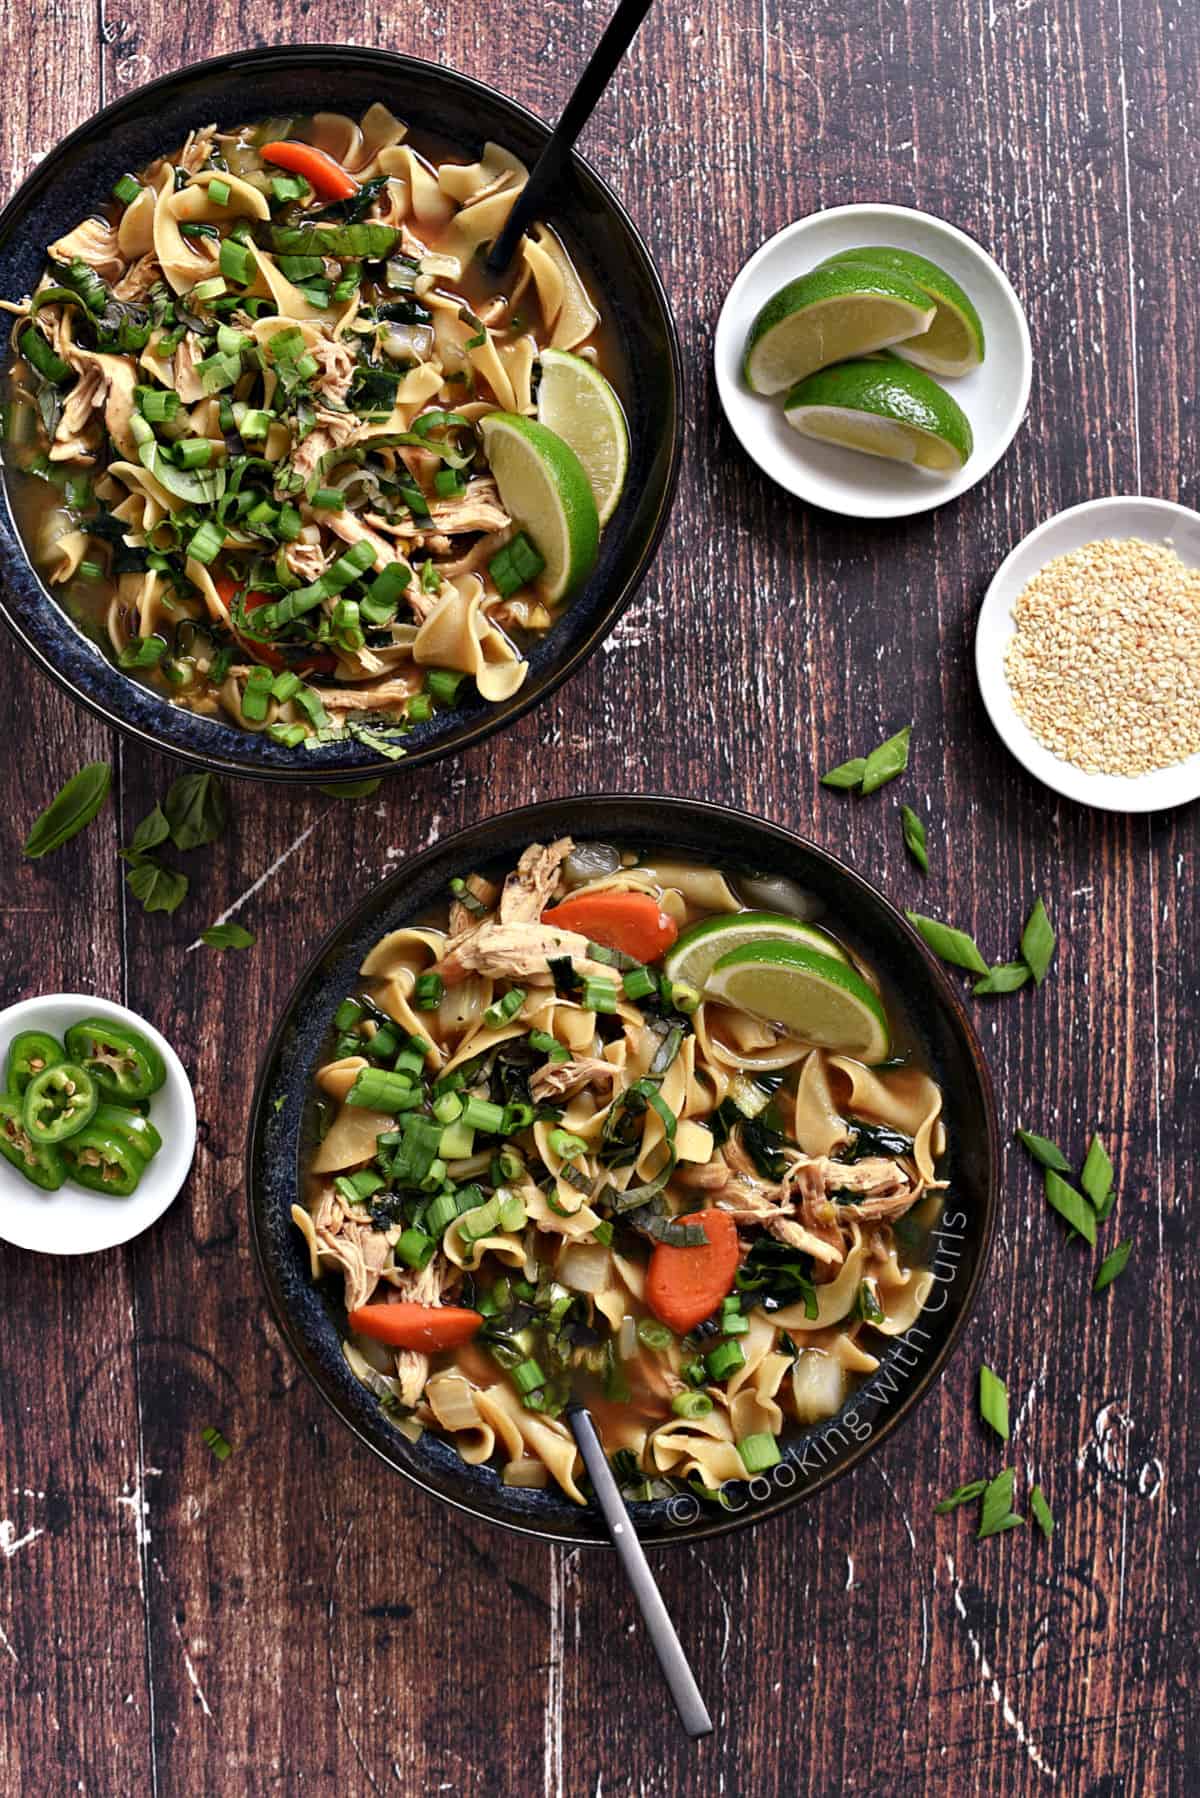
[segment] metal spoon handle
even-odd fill
[[[526,227],[539,215],[548,192],[569,160],[570,151],[591,114],[650,7],[652,0],[622,0],[602,35],[508,219],[486,259],[487,270],[499,275],[507,266]]]
[[[579,1403],[567,1407],[566,1415],[590,1477],[608,1530],[631,1586],[684,1729],[693,1740],[711,1733],[714,1727],[677,1634],[646,1559],[588,1410]]]

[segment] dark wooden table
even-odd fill
[[[228,839],[197,866],[185,908],[149,919],[126,895],[116,851],[174,774],[167,760],[127,749],[9,652],[4,661],[2,1000],[74,988],[128,1000],[170,1034],[193,1073],[203,1125],[193,1180],[161,1225],[126,1251],[77,1262],[0,1249],[0,1785],[3,1794],[546,1794],[1129,1793],[1200,1791],[1196,1721],[1197,1411],[1186,1215],[1200,1147],[1192,1096],[1198,1060],[1195,810],[1128,820],[1053,802],[998,747],[981,710],[970,661],[974,612],[993,567],[1024,532],[1058,507],[1117,490],[1196,500],[1200,12],[1171,0],[941,0],[810,7],[731,0],[717,8],[659,7],[585,143],[648,237],[676,306],[690,377],[686,464],[673,522],[643,595],[601,653],[548,707],[456,764],[399,778],[366,802],[239,786]],[[451,1516],[386,1473],[334,1421],[288,1359],[266,1314],[247,1244],[241,1162],[243,1120],[259,1047],[303,956],[345,907],[418,846],[503,805],[591,788],[662,790],[727,800],[784,821],[845,856],[896,900],[952,918],[1003,959],[1036,892],[1048,897],[1061,937],[1045,988],[977,1008],[1007,1130],[1022,1122],[1081,1150],[1095,1125],[1113,1147],[1131,1269],[1099,1300],[1020,1151],[1007,1155],[998,1246],[983,1301],[948,1375],[906,1428],[855,1475],[785,1520],[656,1562],[718,1722],[706,1745],[681,1741],[630,1602],[606,1557],[539,1546]],[[854,526],[793,504],[743,460],[717,414],[710,369],[711,332],[728,281],[760,240],[795,216],[857,198],[913,203],[952,219],[994,250],[1028,305],[1037,365],[1030,418],[1004,463],[962,501],[906,525]],[[103,101],[269,22],[270,40],[372,38],[488,77],[548,117],[606,10],[593,2],[391,9],[386,30],[345,0],[285,0],[266,21],[238,8],[29,0],[9,12],[1,71],[3,189]],[[1016,1465],[1046,1487],[1059,1522],[1052,1545],[1028,1528],[977,1546],[967,1514],[935,1520],[934,1497],[995,1460],[974,1418],[979,1360],[1006,1375],[1014,1398]],[[95,756],[113,759],[116,801],[100,823],[51,861],[25,865],[17,848],[31,818],[69,772]],[[916,727],[908,784],[860,803],[818,787],[819,772],[912,719]],[[923,884],[901,849],[898,797],[928,814],[933,871]],[[191,948],[199,929],[227,910],[258,933],[245,956]],[[236,1452],[218,1467],[199,1433],[221,1424]]]

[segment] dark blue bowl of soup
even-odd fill
[[[0,615],[36,663],[73,699],[133,738],[215,772],[277,781],[340,782],[399,772],[464,750],[529,710],[578,668],[614,626],[647,572],[667,520],[679,469],[682,431],[682,368],[678,337],[668,301],[650,254],[618,198],[577,153],[545,215],[586,274],[607,324],[630,430],[630,468],[618,509],[604,529],[596,568],[548,631],[522,649],[530,664],[527,680],[509,700],[489,704],[475,694],[410,729],[398,762],[354,741],[291,749],[220,719],[193,715],[127,675],[79,630],[31,564],[19,522],[21,477],[6,468],[0,518]],[[208,60],[148,84],[98,113],[46,157],[0,213],[0,250],[6,298],[32,292],[44,268],[46,247],[105,204],[117,179],[181,144],[191,129],[322,110],[359,115],[376,99],[409,124],[413,138],[473,161],[489,139],[506,146],[532,167],[549,137],[548,128],[524,107],[465,75],[417,59],[363,47],[307,45],[250,51]]]
[[[776,1515],[818,1492],[872,1453],[910,1413],[942,1372],[977,1298],[989,1259],[997,1201],[998,1137],[992,1087],[979,1043],[950,982],[901,913],[859,875],[822,849],[775,824],[717,805],[669,798],[594,796],[546,802],[494,817],[441,842],[408,861],[362,902],[326,940],[298,981],[271,1038],[258,1076],[247,1142],[247,1189],[252,1239],[271,1309],[291,1352],[344,1423],[385,1462],[427,1493],[487,1521],[564,1543],[606,1543],[600,1515],[557,1492],[505,1486],[494,1467],[466,1465],[449,1443],[428,1432],[414,1445],[350,1371],[342,1352],[345,1322],[340,1279],[312,1283],[306,1244],[291,1220],[311,1142],[311,1076],[326,1056],[333,1010],[362,985],[358,970],[369,949],[386,932],[429,917],[445,904],[450,879],[512,866],[527,844],[566,835],[655,855],[674,854],[716,866],[732,877],[782,877],[804,889],[819,923],[822,916],[870,963],[915,1060],[942,1086],[948,1147],[938,1174],[949,1181],[948,1199],[925,1252],[935,1283],[913,1326],[881,1352],[880,1368],[851,1392],[835,1415],[806,1428],[792,1422],[781,1439],[783,1458],[768,1474],[727,1486],[724,1506],[679,1493],[632,1507],[639,1534],[646,1543],[691,1542]]]

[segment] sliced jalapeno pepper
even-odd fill
[[[36,1145],[57,1144],[73,1136],[91,1120],[99,1104],[99,1087],[90,1074],[74,1063],[67,1061],[45,1069],[30,1081],[22,1101],[23,1118],[26,1131]]]
[[[165,1065],[157,1049],[139,1033],[122,1025],[98,1018],[87,1018],[73,1025],[66,1033],[67,1055],[89,1072],[107,1096],[121,1102],[146,1098],[161,1088],[165,1081]]]
[[[10,1093],[21,1097],[32,1079],[48,1067],[60,1064],[67,1059],[63,1045],[49,1033],[37,1030],[20,1032],[13,1040],[9,1048],[6,1066],[5,1087]]]
[[[154,1125],[140,1112],[101,1102],[91,1120],[92,1128],[105,1130],[118,1137],[138,1154],[144,1166],[161,1147],[162,1139]]]
[[[21,1101],[12,1094],[0,1095],[0,1154],[35,1186],[47,1191],[56,1191],[66,1180],[66,1168],[58,1148],[33,1143],[24,1125]]]
[[[113,1131],[91,1123],[63,1144],[61,1152],[70,1177],[84,1188],[114,1196],[129,1196],[136,1189],[145,1166],[142,1155]]]

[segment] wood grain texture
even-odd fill
[[[454,765],[404,776],[360,804],[239,786],[228,840],[194,863],[190,900],[169,920],[127,904],[115,851],[173,776],[166,760],[121,746],[10,655],[0,689],[22,755],[5,759],[0,1000],[71,987],[128,999],[170,1034],[194,1075],[203,1129],[190,1188],[157,1229],[130,1248],[82,1265],[0,1251],[0,1792],[40,1794],[496,1793],[562,1795],[1183,1793],[1197,1790],[1195,1301],[1186,1213],[1200,1144],[1191,1092],[1199,1063],[1196,812],[1123,820],[1054,801],[1003,754],[982,714],[969,659],[977,602],[1003,553],[1053,509],[1131,488],[1196,503],[1200,317],[1200,15],[1179,0],[934,0],[797,7],[788,0],[725,0],[719,9],[663,8],[648,21],[585,145],[650,240],[676,307],[690,378],[685,468],[675,515],[644,592],[609,642],[547,707]],[[349,902],[432,838],[511,803],[604,787],[695,794],[749,807],[812,835],[903,902],[953,919],[1004,959],[1035,894],[1048,896],[1061,939],[1047,986],[977,1010],[1008,1130],[1022,1122],[1082,1153],[1095,1126],[1115,1153],[1131,1271],[1098,1301],[1019,1150],[1009,1153],[993,1276],[957,1360],[907,1428],[854,1476],[786,1520],[657,1561],[665,1593],[719,1723],[715,1738],[690,1749],[679,1738],[631,1605],[605,1559],[507,1538],[412,1495],[351,1442],[296,1373],[266,1317],[245,1240],[242,1117],[260,1038],[308,951]],[[762,239],[799,214],[855,198],[914,203],[953,219],[995,251],[1027,302],[1037,361],[1030,419],[1009,456],[971,495],[911,524],[857,526],[806,510],[772,487],[739,454],[718,413],[710,373],[711,329],[732,275]],[[0,181],[5,191],[100,102],[186,61],[246,42],[232,8],[36,0],[4,17]],[[282,0],[256,41],[369,39],[484,75],[549,117],[606,12],[595,0],[516,8],[360,8]],[[1009,1379],[1021,1486],[1041,1480],[1059,1523],[1050,1546],[1028,1529],[976,1546],[967,1517],[933,1518],[933,1497],[998,1461],[973,1419],[980,1359]],[[35,811],[77,765],[104,754],[117,766],[113,805],[90,831],[46,864],[24,865],[17,846]],[[912,719],[917,727],[906,785],[863,803],[819,788],[819,772]],[[259,935],[246,956],[192,948],[200,927],[229,910]],[[900,846],[899,797],[928,819],[932,872],[922,883]],[[223,1427],[236,1453],[219,1468],[199,1438],[205,1423]]]

